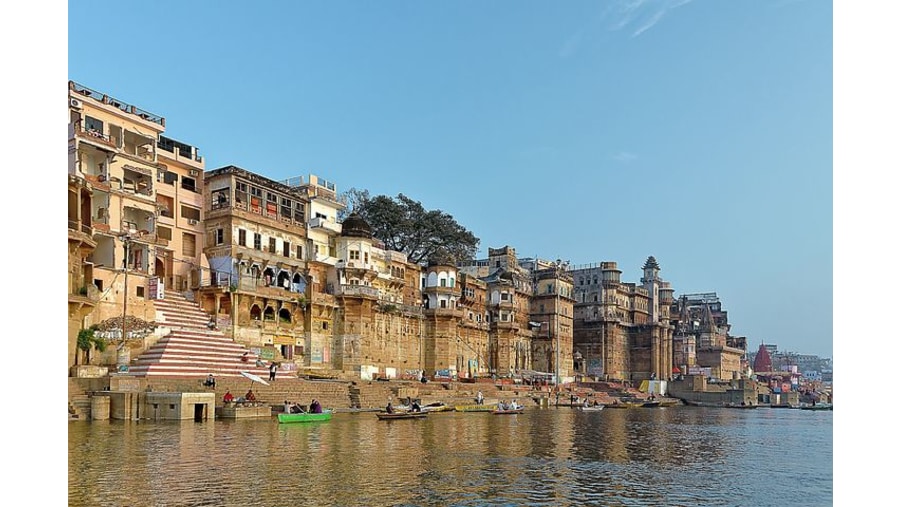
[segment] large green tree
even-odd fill
[[[426,210],[421,203],[401,194],[394,198],[383,195],[372,197],[368,191],[352,188],[345,193],[348,204],[348,211],[359,215],[371,226],[374,237],[383,242],[386,248],[405,253],[411,263],[423,263],[429,260],[440,260],[454,264],[459,261],[472,259],[477,251],[480,240],[455,220],[453,216],[440,210]]]

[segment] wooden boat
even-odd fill
[[[427,412],[397,412],[393,413],[381,412],[377,412],[376,415],[379,420],[411,419],[418,419],[427,417]]]
[[[684,403],[679,399],[671,398],[659,399],[660,407],[665,407],[678,406]]]
[[[476,404],[462,405],[458,405],[454,407],[457,412],[491,412],[498,409],[498,404],[488,404],[480,405]]]
[[[661,406],[661,402],[659,401],[654,400],[652,401],[648,400],[640,404],[641,408],[658,408]]]
[[[454,406],[448,405],[441,402],[435,402],[422,407],[422,410],[426,412],[435,412],[454,411]]]
[[[582,405],[581,410],[585,412],[597,412],[603,410],[604,406],[604,405],[600,404],[602,405],[590,406],[583,406]]]
[[[643,402],[619,401],[617,404],[616,402],[606,405],[606,407],[611,408],[626,409],[635,408],[639,408],[643,406]]]
[[[331,419],[333,415],[331,411],[325,411],[321,413],[281,413],[277,414],[279,423],[300,423],[322,421],[327,421]]]
[[[499,409],[493,410],[490,412],[496,415],[516,414],[519,414],[524,413],[524,408],[510,409],[501,409],[497,408]]]

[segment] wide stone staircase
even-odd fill
[[[172,331],[160,339],[132,362],[126,375],[139,377],[204,378],[209,374],[219,377],[240,377],[242,371],[257,375],[267,380],[269,373],[267,366],[256,366],[257,356],[250,349],[234,342],[231,338],[216,330],[207,328],[210,316],[201,310],[198,304],[173,291],[166,292],[165,299],[154,301],[157,311],[157,323],[159,327],[167,328]],[[275,378],[293,378],[297,375],[293,371],[279,370]]]

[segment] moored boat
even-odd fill
[[[415,419],[424,418],[427,416],[427,412],[397,412],[393,413],[381,412],[377,412],[376,415],[379,420],[411,419]]]
[[[277,414],[279,423],[300,423],[322,421],[329,421],[332,417],[332,411],[325,411],[321,413],[281,413]]]
[[[801,405],[800,408],[802,410],[833,410],[833,405],[828,403],[816,403],[818,404],[805,405]]]
[[[490,412],[496,415],[516,414],[519,414],[524,413],[524,408],[508,409],[499,409],[499,408]]]
[[[498,404],[494,403],[495,404],[485,404],[481,405],[477,404],[459,405],[454,406],[457,412],[491,412],[498,409]]]
[[[453,411],[455,406],[447,405],[441,402],[434,402],[436,403],[431,403],[422,407],[422,410],[426,412],[436,412]]]
[[[585,406],[581,407],[581,410],[585,412],[595,412],[603,410],[604,406],[604,405],[600,404],[600,405],[589,406]]]

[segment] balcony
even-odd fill
[[[448,316],[456,318],[461,318],[463,315],[463,310],[460,308],[424,308],[424,314],[432,316]]]
[[[86,128],[82,120],[79,120],[73,123],[74,135],[80,139],[87,141],[100,148],[116,150],[119,148],[117,139],[105,134],[98,130]]]
[[[340,285],[336,295],[345,296],[371,297],[375,298],[379,298],[381,292],[377,289],[372,287],[360,285]]]
[[[341,228],[340,224],[328,221],[328,219],[324,217],[316,217],[309,220],[309,229],[315,229],[319,228],[323,229],[328,232],[334,234],[338,234],[341,232]]]

